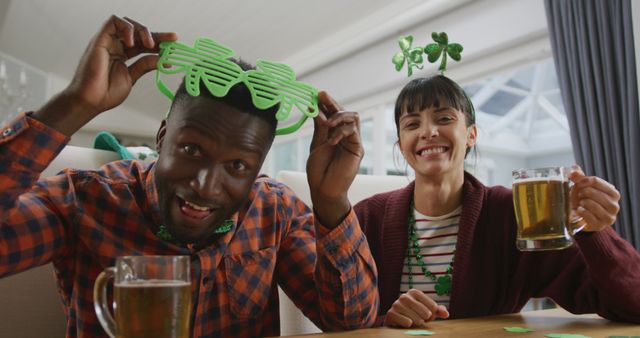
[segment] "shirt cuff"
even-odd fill
[[[358,220],[356,215],[352,208],[340,225],[332,229],[329,229],[316,222],[316,227],[317,239],[316,244],[318,255],[326,257],[334,266],[340,269],[352,266],[354,258],[354,253],[358,251],[365,237],[360,228]]]
[[[64,147],[70,138],[35,119],[31,117],[31,113],[26,113],[19,116],[11,121],[0,130],[0,143],[7,151],[10,160],[15,164],[20,165],[31,170],[36,170],[40,171],[44,170],[55,157]]]
[[[614,253],[618,251],[620,246],[619,239],[621,239],[617,234],[613,228],[610,226],[600,231],[590,232],[582,231],[573,236],[583,254],[587,257],[595,254],[595,258],[601,259],[603,258],[610,259],[614,259],[615,257]]]

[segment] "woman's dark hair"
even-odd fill
[[[394,115],[397,135],[399,139],[399,119],[402,114],[411,111],[421,111],[431,107],[440,107],[442,99],[447,105],[456,109],[463,113],[465,117],[466,125],[470,126],[475,124],[475,111],[471,101],[462,88],[454,81],[442,75],[435,76],[426,78],[418,78],[411,81],[402,89],[396,101]],[[472,149],[468,148],[466,154]]]

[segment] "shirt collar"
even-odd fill
[[[155,178],[156,166],[156,161],[150,164],[147,170],[147,174],[145,180],[145,191],[148,210],[150,211],[152,220],[154,225],[159,226],[162,222],[159,200]],[[234,236],[238,228],[239,213],[237,212],[230,217],[234,224],[230,231],[217,238],[213,243],[200,250],[207,250],[208,248],[225,249]],[[186,246],[191,253],[196,253],[197,251],[192,244]]]

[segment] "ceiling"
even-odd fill
[[[178,1],[156,0],[114,0],[104,1],[72,0],[0,0],[0,52],[42,71],[49,80],[49,96],[64,88],[73,74],[82,52],[93,35],[110,15],[128,16],[146,25],[153,31],[176,31],[183,42],[191,44],[197,36],[206,36],[232,48],[244,60],[252,63],[261,58],[287,63],[294,69],[301,80],[329,90],[340,102],[350,102],[371,96],[395,96],[400,86],[407,81],[405,74],[394,71],[389,57],[397,51],[397,37],[406,34],[416,34],[416,43],[427,43],[430,31],[445,30],[466,48],[462,69],[452,63],[450,76],[464,83],[475,77],[484,78],[497,67],[539,58],[541,53],[549,55],[543,2],[539,0],[516,1],[504,0],[335,0],[310,1],[292,0],[192,0]],[[86,126],[86,131],[108,130],[132,136],[153,137],[170,103],[155,88],[154,77],[147,75],[140,80],[123,106],[103,114]],[[166,80],[172,88],[176,87],[178,77]],[[534,45],[536,49],[514,48],[528,44]],[[521,56],[513,54],[513,50],[520,50]],[[490,58],[494,66],[485,65]]]
[[[288,63],[297,71],[299,77],[348,54],[358,44],[353,42],[382,25],[403,18],[403,25],[410,25],[418,21],[410,15],[417,9],[438,8],[442,10],[467,1],[421,0],[403,0],[390,2],[386,0],[334,0],[312,1],[288,0],[253,1],[249,0],[195,0],[185,1],[149,0],[121,0],[99,1],[73,0],[0,0],[0,51],[60,79],[59,91],[68,82],[86,45],[105,19],[112,14],[131,17],[155,31],[176,31],[183,42],[190,43],[198,36],[210,37],[232,48],[244,60],[252,63],[261,58]],[[137,85],[125,104],[128,109],[160,121],[169,103],[156,91],[152,76],[145,76]],[[397,30],[390,29],[385,34],[396,34]]]

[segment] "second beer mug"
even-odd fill
[[[113,338],[137,337],[174,338],[189,338],[190,330],[191,296],[190,267],[188,256],[125,256],[116,258],[115,267],[106,268],[97,278],[94,287],[94,302],[96,314],[105,331]],[[107,282],[109,278],[114,278],[114,290],[113,301],[115,310],[113,317],[107,299]]]
[[[580,221],[570,222],[571,212],[569,193],[570,183],[568,177],[570,168],[560,167],[550,167],[535,169],[521,169],[513,171],[513,199],[516,219],[518,224],[516,245],[519,250],[524,251],[552,250],[563,249],[573,244],[573,234],[581,230],[583,226],[574,227],[573,223],[580,223]]]

